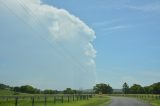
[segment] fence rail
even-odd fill
[[[145,99],[149,98],[150,99],[160,99],[160,95],[146,94],[111,94],[108,96],[117,96],[130,97],[140,98]]]

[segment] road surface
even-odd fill
[[[133,98],[121,97],[111,97],[112,100],[110,104],[106,106],[152,106],[146,103],[143,103],[143,102]]]

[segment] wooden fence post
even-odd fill
[[[18,97],[16,97],[15,100],[15,106],[18,106]]]
[[[54,96],[54,103],[56,103],[56,96]]]
[[[68,103],[69,101],[69,95],[68,97]]]
[[[80,100],[82,100],[82,95],[80,95]]]
[[[74,94],[73,96],[73,102],[74,100]]]
[[[77,99],[78,102],[78,95],[76,95]]]
[[[34,106],[34,97],[32,97],[32,106]]]
[[[47,101],[47,97],[45,96],[44,100],[45,98],[44,102],[45,106],[46,106]]]
[[[63,95],[61,98],[62,104],[63,102]]]

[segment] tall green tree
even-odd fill
[[[33,86],[27,85],[22,86],[20,88],[21,92],[26,93],[32,93],[30,94],[40,93],[40,90],[36,88],[31,87]]]
[[[160,94],[160,82],[156,83],[155,83],[150,86],[152,89],[152,93],[155,94]]]
[[[95,92],[95,93],[99,94],[97,93],[108,94],[112,93],[113,89],[112,88],[109,84],[99,83],[101,84],[95,84],[97,85],[93,87],[95,88],[93,88]]]
[[[74,94],[74,92],[71,88],[67,88],[62,92],[65,94]]]
[[[3,84],[0,83],[0,89],[10,89],[10,86]]]
[[[124,94],[128,94],[129,92],[129,87],[127,83],[125,82],[123,85],[123,86],[122,90]]]
[[[42,93],[47,94],[56,94],[58,92],[56,90],[46,89],[43,91],[42,92]]]
[[[144,89],[141,85],[135,84],[134,85],[130,87],[130,93],[135,94],[143,94],[144,93]]]

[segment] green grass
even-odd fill
[[[20,96],[32,96],[33,94],[24,93],[16,92],[16,93],[13,91],[5,89],[0,89],[0,96],[11,96],[15,95]],[[41,94],[36,94],[39,95]]]
[[[142,99],[143,98],[139,99],[150,104],[153,106],[160,106],[160,99],[156,99],[148,98],[144,98]]]
[[[15,93],[13,91],[0,89],[0,96],[6,95],[4,96],[9,95],[13,95]]]
[[[110,98],[104,95],[99,96],[98,95],[94,96],[93,98],[91,98],[88,100],[70,101],[68,104],[67,99],[63,101],[65,102],[63,103],[60,102],[60,101],[54,104],[53,99],[54,98],[48,98],[47,101],[47,106],[105,106],[108,102],[109,104]],[[0,102],[0,106],[14,106],[15,100],[13,99],[9,99],[8,101],[5,99],[1,99]],[[19,100],[18,105],[19,106],[32,106],[31,101],[31,99],[25,99],[23,100]],[[35,105],[33,106],[44,106],[44,99],[36,100],[35,98]]]
[[[156,96],[160,96],[160,95],[156,95],[148,94],[138,94],[138,95],[143,97],[138,98],[138,99],[150,104],[153,106],[160,106],[160,97],[159,99],[157,98],[156,100]],[[148,98],[148,96],[149,96],[149,97]]]
[[[64,99],[64,103],[61,103],[60,101],[56,103],[52,102],[54,101],[53,98],[47,98],[47,106],[104,106],[109,103],[110,99],[110,98],[105,95],[97,95],[92,98],[89,98],[89,100],[85,100],[73,101],[72,100],[68,103],[67,99]],[[0,106],[15,106],[15,99],[0,99]],[[18,102],[18,106],[32,106],[32,102],[31,99],[30,99],[24,98],[26,99],[20,99]],[[0,89],[0,96],[11,96],[16,94],[13,91],[5,90]],[[44,106],[44,98],[40,98],[39,100],[35,99],[35,105],[33,106]],[[31,96],[31,94],[28,94],[18,93],[19,96]],[[32,96],[34,96],[33,94]]]

